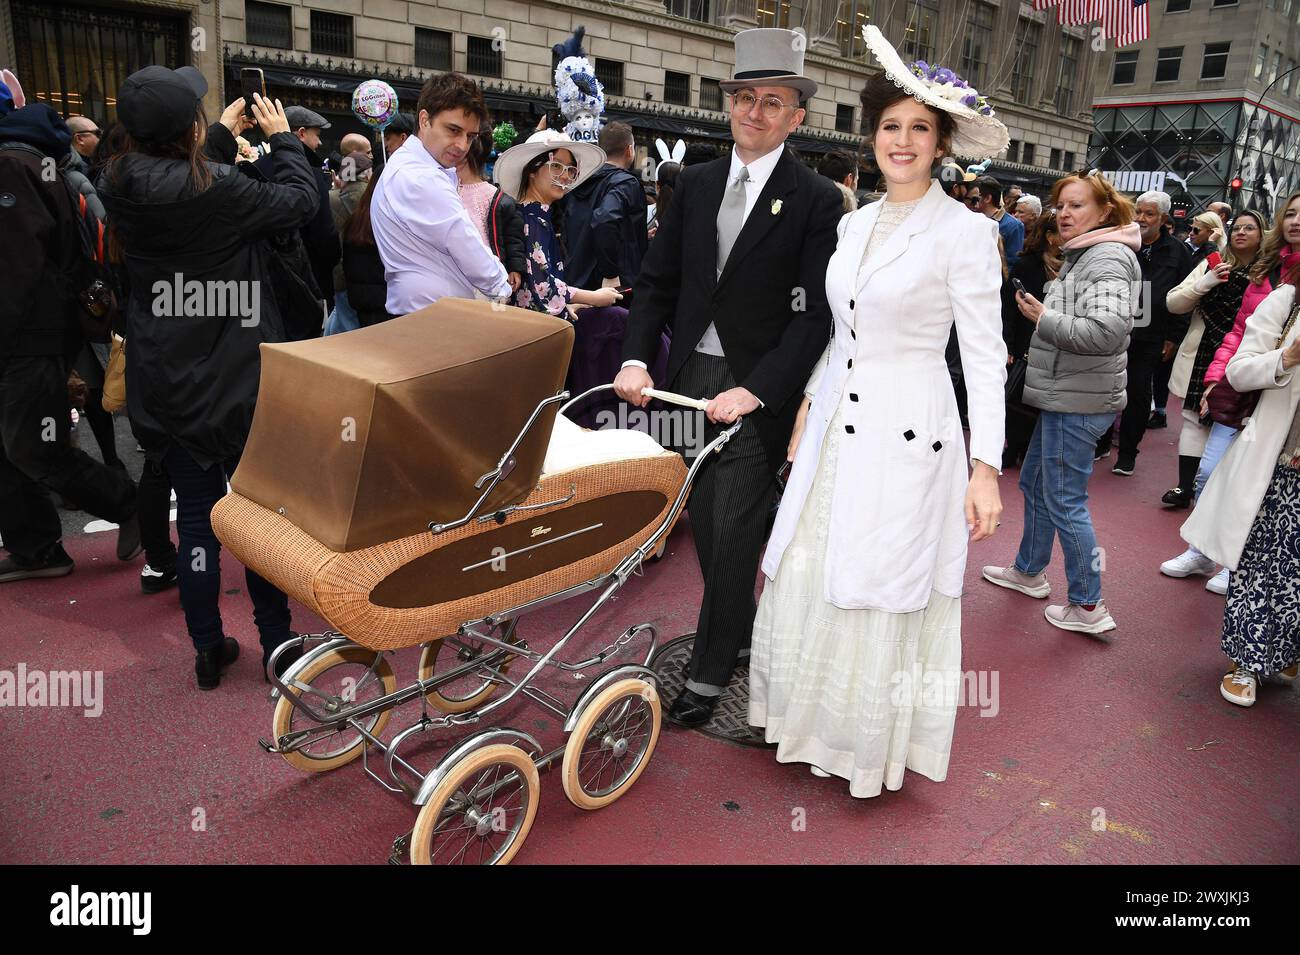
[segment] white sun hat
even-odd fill
[[[954,154],[969,159],[982,160],[1001,155],[1009,145],[1010,139],[1008,128],[995,117],[994,110],[984,97],[953,71],[920,61],[907,66],[877,27],[867,24],[862,31],[864,40],[889,79],[921,103],[949,113],[956,123],[951,149]]]
[[[494,181],[505,193],[522,202],[521,179],[524,168],[538,155],[559,149],[565,149],[572,153],[579,172],[574,182],[568,185],[567,191],[571,191],[588,178],[605,163],[606,157],[604,152],[597,144],[578,142],[559,132],[552,130],[542,130],[533,134],[526,140],[509,148],[497,158],[494,168]]]

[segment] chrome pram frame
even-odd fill
[[[276,648],[269,662],[276,711],[271,741],[259,738],[259,745],[302,769],[322,772],[361,758],[365,772],[387,790],[408,796],[419,810],[413,830],[394,839],[389,861],[429,864],[506,863],[517,853],[532,826],[538,803],[538,772],[562,760],[566,796],[581,809],[597,809],[621,797],[639,778],[653,753],[662,721],[655,674],[649,665],[657,646],[657,629],[648,622],[630,627],[597,653],[579,661],[564,661],[558,655],[658,549],[679,516],[701,467],[739,432],[743,418],[709,441],[691,464],[672,506],[648,539],[602,576],[459,625],[457,632],[421,644],[420,677],[397,690],[389,661],[392,652],[367,649],[338,631],[299,635]],[[508,726],[486,726],[456,743],[424,774],[399,755],[402,745],[426,732],[478,724],[521,694],[562,720],[566,743],[548,752],[533,734]],[[540,402],[495,468],[474,482],[481,494],[463,518],[449,523],[430,523],[430,532],[438,534],[516,510],[520,505],[479,513],[495,488],[514,470],[516,451],[549,406],[561,402],[560,415],[592,395],[612,390],[613,385],[600,385],[571,399],[565,390]],[[537,651],[515,635],[519,619],[530,612],[596,591],[600,594],[547,652]],[[603,665],[641,637],[648,642],[641,660],[604,670],[570,704],[531,684],[547,667],[585,679],[584,671]],[[430,715],[430,696],[446,701],[438,690],[467,677],[483,685],[456,704],[469,703],[467,710]],[[418,698],[421,702],[420,719],[385,742],[380,738],[390,710]],[[343,664],[364,669],[361,676],[337,691],[323,690],[312,683]],[[337,756],[308,756],[307,747],[343,733],[351,740]],[[456,650],[457,664],[441,674],[432,671],[442,644]],[[655,390],[653,397],[698,410],[704,403]],[[280,657],[298,646],[304,651],[279,678],[275,674]],[[584,759],[601,759],[593,787],[583,777]],[[507,671],[516,659],[533,664],[518,680]],[[384,691],[377,698],[355,702],[367,687]],[[295,713],[311,724],[293,730]],[[460,849],[440,860],[439,853],[449,845]],[[599,785],[612,763],[610,785]],[[492,700],[496,687],[509,689]],[[380,762],[385,778],[370,764]],[[645,739],[635,750],[633,739]]]

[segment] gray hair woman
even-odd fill
[[[1232,569],[1223,624],[1222,646],[1232,665],[1219,684],[1222,697],[1237,705],[1252,706],[1261,680],[1272,677],[1286,684],[1295,681],[1300,653],[1300,503],[1300,376],[1294,372],[1300,361],[1300,329],[1296,321],[1296,286],[1286,283],[1270,294],[1247,320],[1243,342],[1227,366],[1227,381],[1240,392],[1260,391],[1258,405],[1246,425],[1252,439],[1235,441],[1212,473],[1195,511],[1181,529],[1182,537],[1209,556]]]

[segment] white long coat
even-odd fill
[[[1004,395],[1007,350],[1001,336],[1000,269],[996,223],[949,199],[935,181],[920,202],[861,270],[862,255],[883,203],[874,203],[842,219],[837,249],[828,264],[826,286],[835,324],[826,370],[816,391],[763,563],[765,576],[775,577],[819,467],[824,437],[836,409],[842,407],[840,452],[834,486],[825,573],[825,600],[841,608],[907,613],[927,607],[932,590],[957,598],[962,592],[968,536],[964,508],[968,476],[961,425],[944,353],[955,320],[967,388],[972,457],[1000,469],[1004,435]]]
[[[1192,513],[1180,530],[1182,537],[1216,561],[1236,571],[1246,541],[1271,480],[1300,401],[1300,376],[1294,368],[1280,375],[1280,353],[1300,335],[1300,320],[1293,326],[1281,347],[1275,347],[1296,295],[1296,287],[1285,283],[1263,300],[1247,321],[1241,346],[1227,365],[1226,378],[1235,390],[1243,393],[1257,389],[1261,392],[1256,409],[1212,473]]]

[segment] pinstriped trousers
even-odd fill
[[[695,480],[688,503],[688,513],[704,583],[703,596],[686,687],[704,695],[717,695],[729,682],[741,654],[748,654],[756,608],[754,593],[761,553],[768,533],[768,518],[776,485],[754,424],[746,422],[720,453],[709,457]],[[689,397],[709,399],[736,386],[725,358],[695,352],[686,362],[671,387]],[[715,438],[724,427],[705,420],[702,446]],[[697,448],[677,448],[690,462]]]

